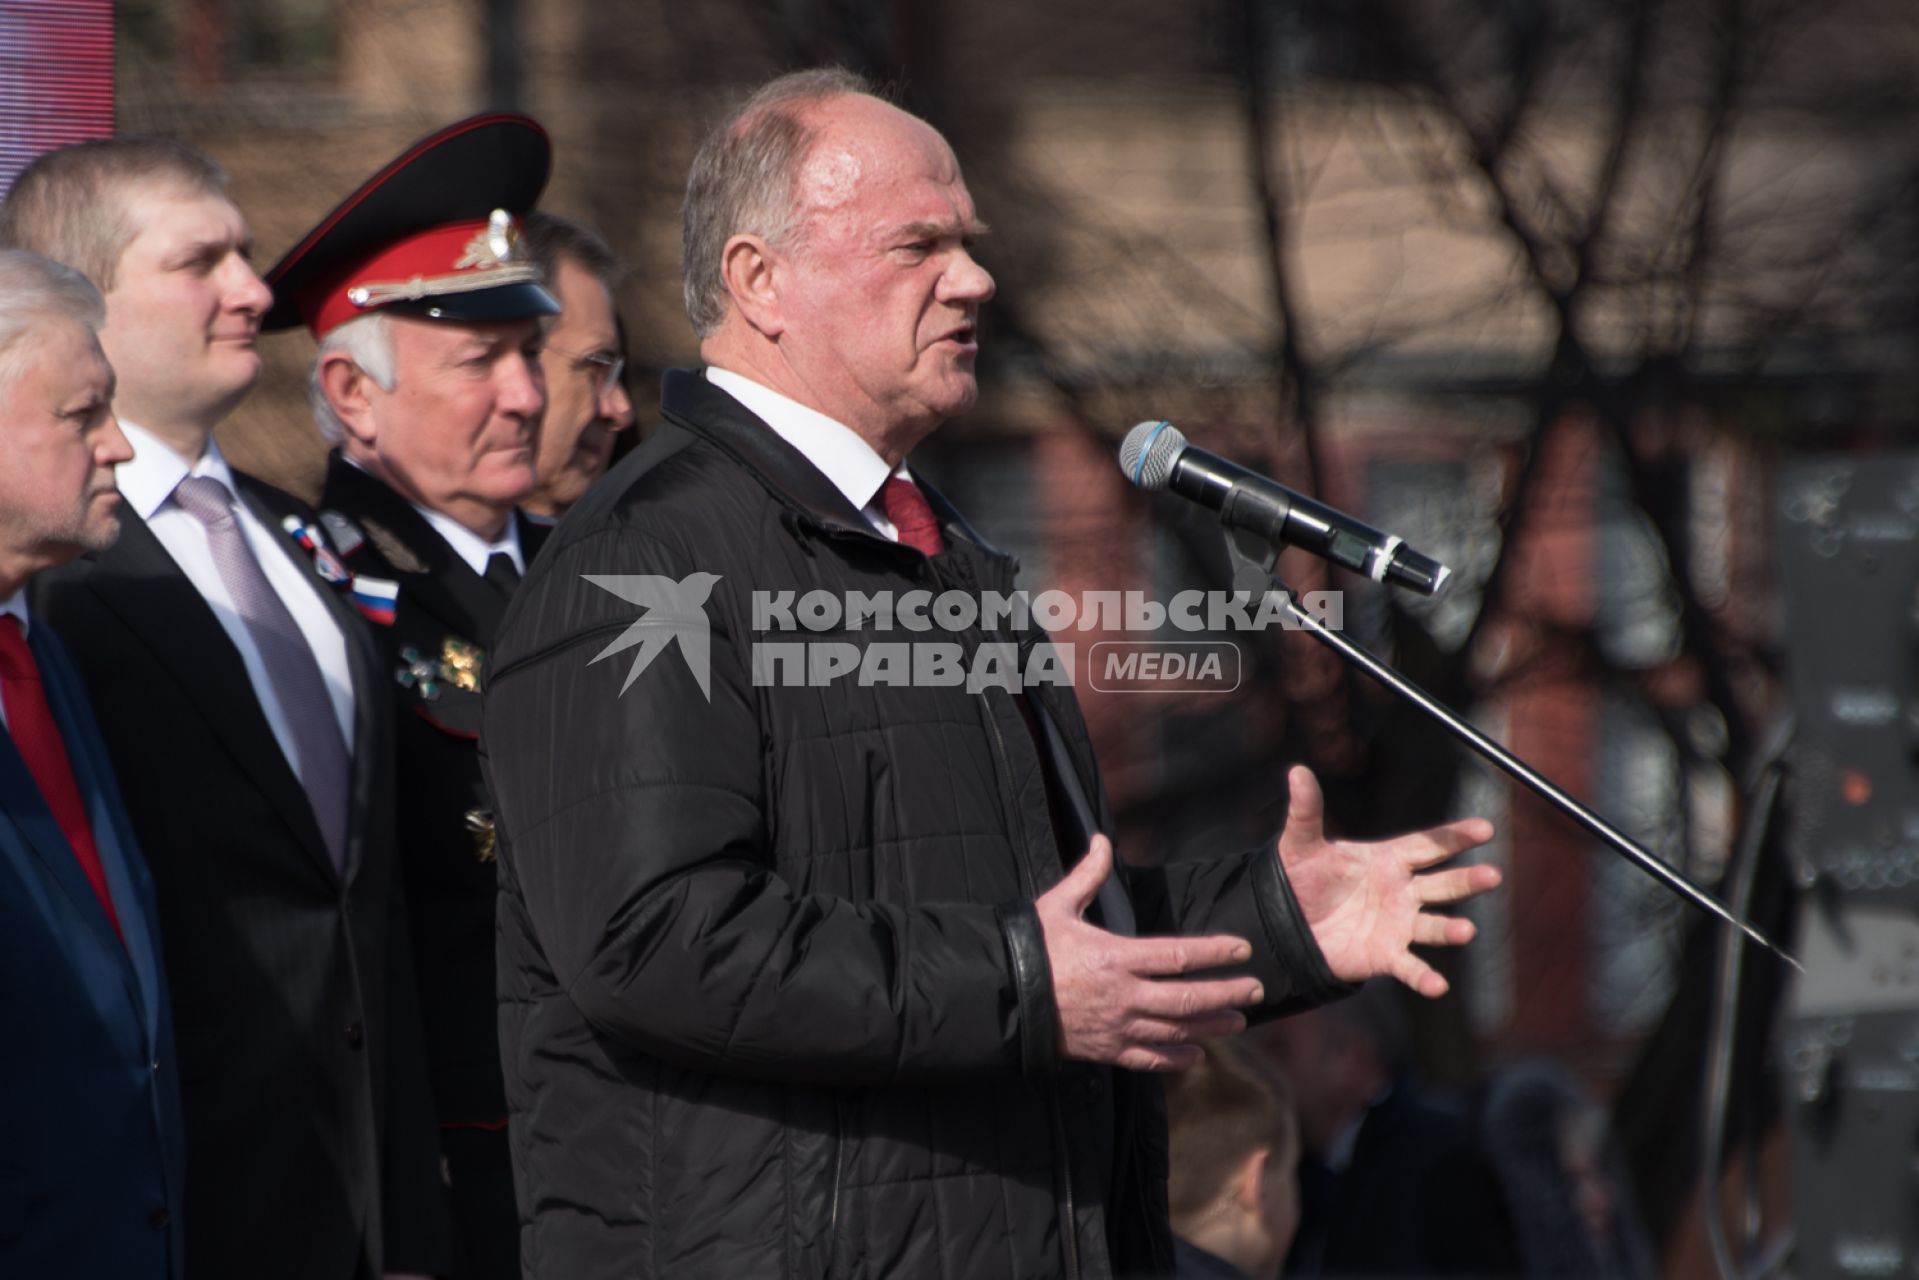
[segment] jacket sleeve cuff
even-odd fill
[[[1269,996],[1278,995],[1260,1013],[1275,1016],[1314,1007],[1352,994],[1359,985],[1342,981],[1332,973],[1286,879],[1271,843],[1252,853],[1253,866],[1251,880],[1252,897],[1265,938],[1278,967],[1293,981],[1268,988]]]
[[[1031,1077],[1051,1075],[1059,1065],[1059,1018],[1043,933],[1034,904],[1026,901],[998,907],[997,913],[1009,960],[1015,995],[1022,1074]]]

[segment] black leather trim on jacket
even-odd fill
[[[1014,980],[1020,1018],[1021,1064],[1023,1073],[1031,1078],[1055,1073],[1060,1060],[1059,1019],[1044,936],[1034,903],[1023,902],[999,906],[996,911],[1005,940]]]
[[[1270,945],[1304,970],[1311,981],[1301,983],[1279,1010],[1283,1014],[1347,996],[1358,989],[1358,984],[1344,982],[1331,972],[1286,877],[1282,873],[1275,853],[1255,859],[1252,878],[1253,896]],[[1299,944],[1287,947],[1286,940],[1299,940]]]

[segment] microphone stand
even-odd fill
[[[1737,917],[1707,891],[1672,868],[1444,704],[1342,634],[1329,629],[1295,603],[1292,591],[1274,575],[1278,549],[1252,533],[1228,528],[1226,540],[1233,567],[1235,588],[1262,599],[1274,586],[1280,590],[1288,617],[1343,659],[1420,710],[1455,737],[1670,890],[1746,935],[1803,974],[1803,966],[1761,931]]]

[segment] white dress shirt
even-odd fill
[[[897,469],[890,468],[870,444],[850,428],[759,383],[731,371],[709,366],[705,372],[707,380],[732,396],[808,459],[862,514],[877,532],[891,541],[898,542],[898,531],[879,503],[879,492],[891,474],[913,480],[904,460]]]
[[[249,548],[305,638],[320,669],[343,739],[352,753],[355,702],[345,636],[320,593],[325,589],[306,567],[296,562],[239,496],[237,484],[216,443],[210,439],[202,456],[191,465],[153,434],[122,420],[121,427],[136,455],[116,468],[117,487],[134,513],[142,519],[199,592],[242,657],[247,675],[277,742],[297,775],[301,773],[298,752],[278,694],[267,678],[261,655],[214,562],[207,529],[198,519],[170,500],[179,482],[190,475],[216,478],[235,496],[234,510]],[[154,626],[168,625],[167,619],[154,619]]]
[[[0,616],[10,615],[18,618],[23,636],[30,636],[30,621],[26,603],[24,587],[4,600],[0,600]],[[0,699],[0,730],[8,727],[3,699]]]

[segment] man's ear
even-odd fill
[[[778,289],[774,279],[775,251],[760,236],[742,233],[731,236],[722,249],[721,275],[734,307],[754,330],[768,338],[776,338],[783,332],[784,322],[779,303]]]
[[[345,351],[330,351],[320,358],[319,385],[334,413],[346,429],[346,442],[370,449],[374,445],[376,433],[369,395],[379,389],[371,379]]]
[[[1262,1215],[1268,1179],[1277,1172],[1272,1165],[1274,1150],[1269,1144],[1256,1148],[1245,1157],[1234,1170],[1228,1182],[1228,1189],[1237,1208],[1257,1218]]]

